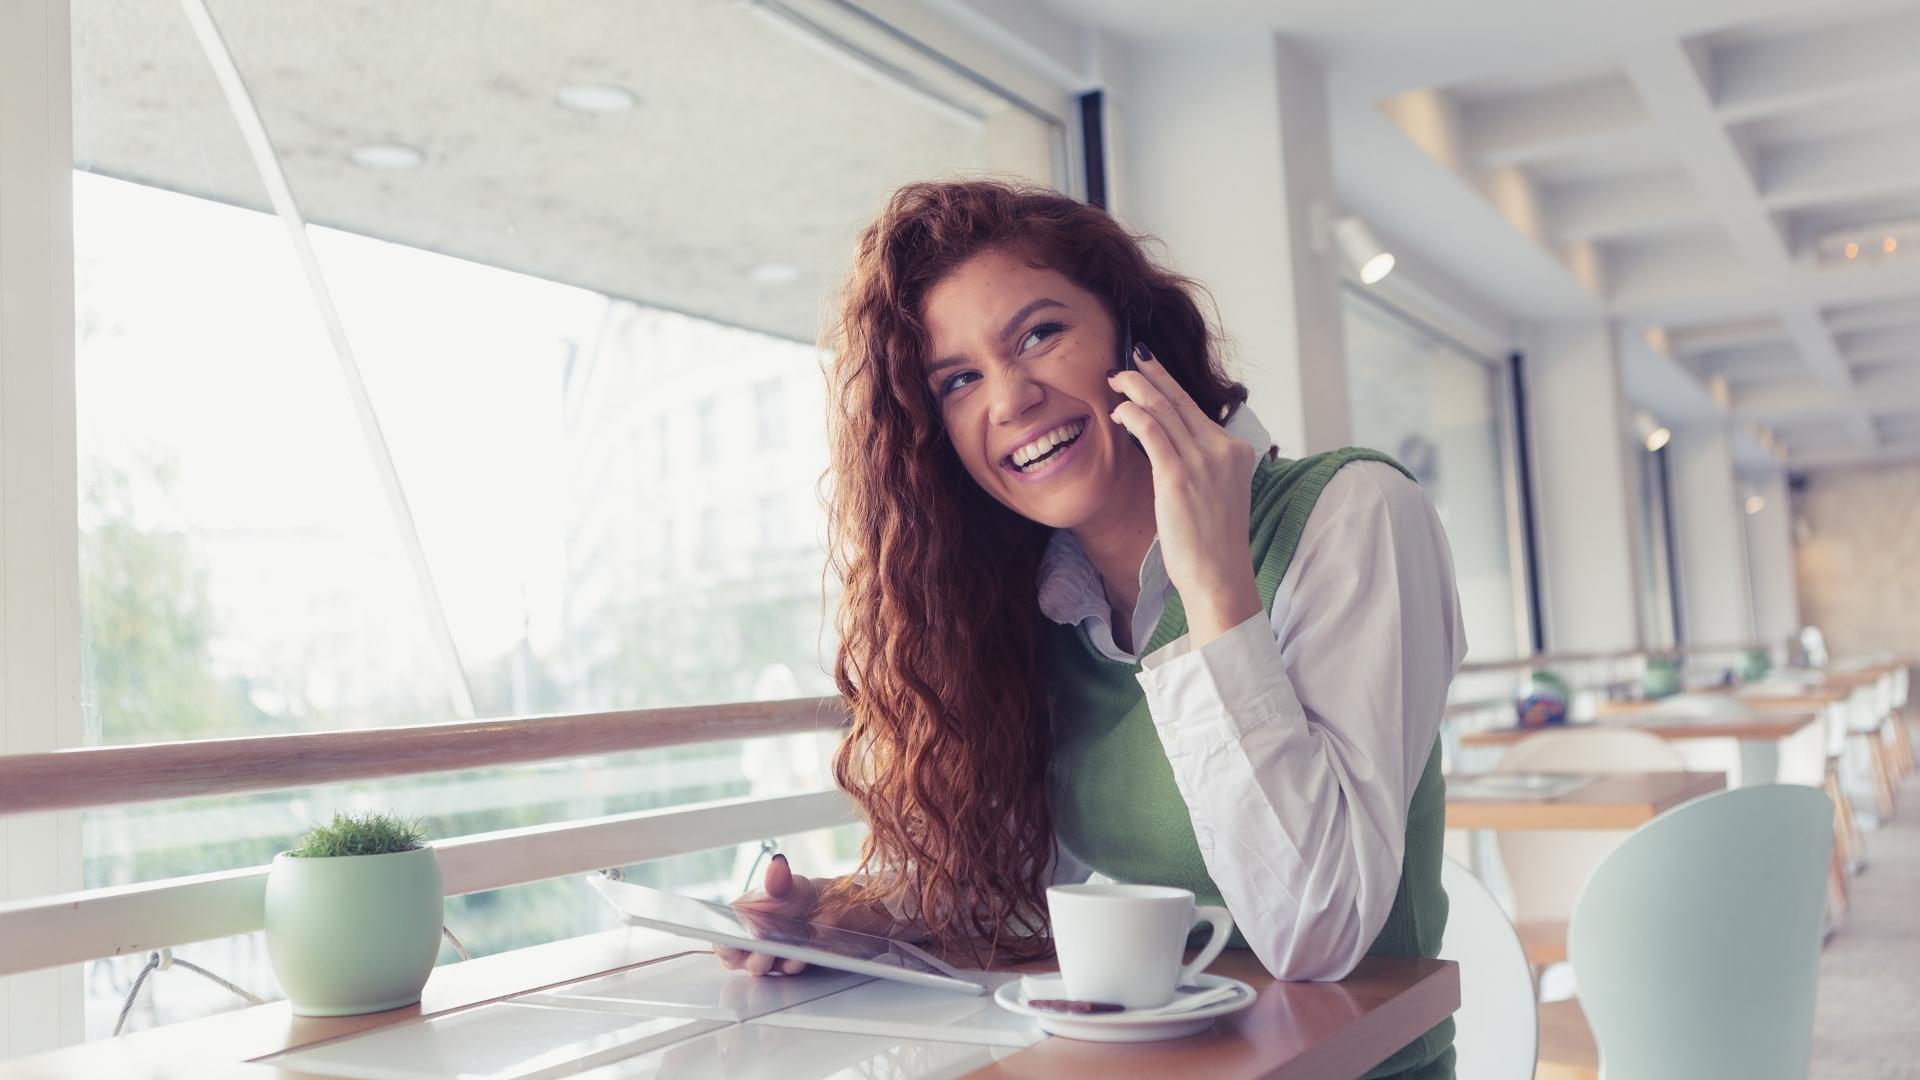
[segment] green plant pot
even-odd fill
[[[1644,697],[1652,700],[1676,695],[1682,689],[1680,675],[1677,668],[1669,666],[1651,666],[1646,669],[1642,682],[1642,690]]]
[[[266,939],[272,965],[296,1016],[339,1016],[389,1010],[418,1002],[440,949],[444,907],[442,880],[434,849],[428,847],[397,853],[327,858],[297,858],[281,852],[272,863],[266,889]]]

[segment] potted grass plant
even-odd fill
[[[296,1016],[339,1016],[388,1010],[418,1002],[439,950],[443,923],[443,889],[436,855],[417,824],[378,812],[361,815],[336,815],[330,823],[314,827],[295,847],[274,857],[268,878],[265,909],[266,939],[272,965]]]
[[[1671,654],[1653,654],[1647,659],[1641,686],[1643,697],[1649,701],[1674,696],[1683,690],[1679,657]]]

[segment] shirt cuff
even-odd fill
[[[1268,614],[1261,611],[1195,651],[1187,634],[1144,658],[1137,678],[1148,697],[1152,716],[1171,750],[1176,732],[1198,736],[1210,731],[1237,737],[1287,715],[1300,713],[1300,705],[1285,671],[1282,648],[1274,634]]]

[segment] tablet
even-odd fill
[[[986,995],[988,988],[913,945],[893,939],[783,916],[758,913],[748,916],[726,904],[713,903],[621,881],[596,873],[587,876],[588,884],[628,922],[700,940],[838,970],[973,995]]]

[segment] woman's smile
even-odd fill
[[[1073,457],[1087,428],[1088,418],[1083,416],[1052,428],[1035,439],[1025,443],[1002,459],[1002,467],[1026,481],[1035,481],[1055,474]]]

